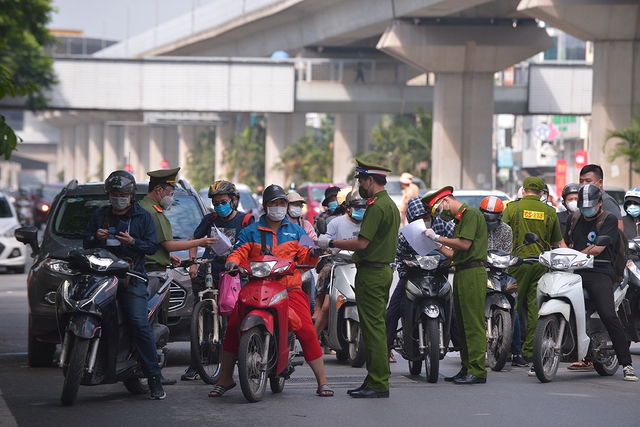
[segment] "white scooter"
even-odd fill
[[[544,383],[552,381],[557,372],[560,361],[567,362],[581,361],[585,358],[593,362],[596,371],[603,376],[613,376],[619,367],[617,356],[614,351],[612,341],[593,304],[590,300],[587,292],[583,289],[581,276],[573,271],[592,268],[595,263],[604,261],[597,260],[591,255],[567,248],[559,248],[541,253],[537,261],[550,270],[540,278],[537,286],[538,320],[533,343],[533,365],[537,378]],[[628,287],[626,279],[614,288],[614,296],[616,311],[624,299]],[[612,240],[607,236],[599,236],[593,243],[598,246],[607,246]],[[530,244],[539,242],[539,237],[532,233],[527,233],[524,241]]]

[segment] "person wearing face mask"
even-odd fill
[[[159,248],[154,222],[150,214],[135,201],[137,186],[134,178],[129,172],[119,170],[111,173],[105,181],[104,190],[109,196],[109,204],[95,210],[89,220],[83,242],[84,249],[103,248],[120,258],[128,260],[133,266],[132,268],[146,278],[145,256],[155,254]],[[132,276],[129,285],[123,289],[119,289],[117,298],[130,326],[134,341],[142,361],[141,365],[143,373],[148,379],[151,400],[161,400],[165,398],[166,394],[162,386],[161,371],[158,362],[155,339],[147,315],[148,293],[146,283],[138,278]]]
[[[628,239],[632,239],[635,237],[640,235],[640,188],[631,188],[626,192],[623,206],[627,215],[623,217],[624,231]]]
[[[604,191],[603,180],[603,176],[604,176],[602,168],[598,165],[594,164],[589,164],[580,169],[579,184],[581,186],[588,184],[594,184],[601,190],[603,204],[602,209],[611,213],[618,219],[618,228],[624,231],[623,218],[620,206],[614,198]]]
[[[606,328],[612,341],[614,350],[619,362],[623,367],[623,379],[627,381],[638,381],[635,374],[625,332],[615,310],[613,290],[613,279],[615,272],[613,265],[613,257],[614,249],[618,243],[619,236],[617,219],[609,212],[603,210],[602,192],[595,184],[586,184],[579,189],[578,206],[580,214],[571,217],[563,238],[566,245],[575,250],[592,255],[598,262],[594,263],[593,268],[575,271],[582,279],[582,286],[594,303],[599,316]],[[594,242],[597,237],[606,235],[611,238],[610,246],[595,246]]]
[[[525,258],[529,256],[538,256],[543,250],[537,245],[529,245],[523,246],[525,233],[532,232],[539,236],[542,247],[546,250],[559,246],[562,239],[558,217],[554,208],[540,201],[540,197],[545,185],[543,180],[538,177],[530,176],[525,179],[523,186],[524,199],[508,203],[504,212],[502,221],[511,227],[513,234],[513,254]],[[522,349],[524,359],[531,364],[533,360],[533,341],[538,320],[538,309],[536,296],[538,279],[548,270],[538,263],[532,263],[510,268],[509,273],[516,278],[518,285],[518,299],[517,306],[520,319],[526,316],[526,331]],[[528,375],[534,374],[532,367]]]
[[[558,219],[560,224],[561,233],[564,235],[568,218],[575,212],[578,210],[577,206],[577,202],[579,189],[579,185],[575,183],[570,183],[565,186],[562,192],[562,203],[566,210],[567,211],[557,212]]]
[[[225,266],[225,270],[236,270],[241,263],[261,255],[262,241],[272,254],[286,260],[296,260],[297,264],[315,265],[322,250],[309,248],[299,244],[300,239],[307,235],[303,229],[286,218],[288,198],[281,186],[272,184],[263,191],[263,204],[266,214],[257,222],[248,226],[241,231]],[[301,270],[297,269],[293,275],[283,276],[279,281],[288,291],[289,309],[294,311],[301,320],[302,326],[295,332],[304,353],[304,357],[315,375],[317,382],[316,394],[323,397],[333,396],[333,391],[329,388],[325,374],[323,354],[316,335],[311,317],[308,297],[302,289]],[[208,396],[218,398],[237,385],[233,382],[234,359],[239,347],[238,316],[235,309],[229,318],[226,334],[224,338],[220,380]]]
[[[326,210],[317,215],[314,221],[314,226],[317,235],[325,234],[329,223],[336,218],[344,213],[342,209],[339,208],[339,204],[337,198],[340,188],[336,186],[331,186],[326,189],[324,193],[324,198],[322,202],[322,206],[326,207]]]
[[[387,173],[392,171],[382,166],[356,159],[356,177],[359,187],[358,194],[367,201],[367,207],[358,236],[354,239],[337,239],[319,238],[316,243],[320,249],[334,248],[355,251],[352,258],[357,268],[355,280],[356,303],[360,320],[366,357],[367,376],[360,387],[347,391],[353,398],[389,398],[389,375],[388,350],[386,340],[385,315],[393,276],[391,265],[395,258],[400,220],[399,210],[385,189]]]
[[[298,225],[303,228],[310,238],[315,239],[318,237],[311,223],[302,217],[302,211],[303,205],[307,203],[304,198],[300,194],[296,192],[289,192],[287,196],[289,203],[287,214],[287,218],[293,223]]]
[[[399,280],[389,301],[385,319],[387,338],[387,343],[389,354],[389,362],[393,363],[396,361],[392,350],[396,337],[398,326],[398,321],[403,314],[402,307],[402,303],[405,293],[405,288],[407,280],[407,275],[406,268],[403,263],[399,263],[407,256],[416,254],[415,250],[411,246],[401,231],[398,238],[398,243],[395,258]],[[414,197],[407,202],[406,218],[409,223],[420,220],[424,221],[427,228],[432,228],[436,234],[446,237],[453,237],[454,233],[454,225],[452,221],[446,222],[437,217],[432,217],[430,213],[426,210],[424,205],[419,197]],[[440,243],[437,250],[449,258],[452,254],[444,248]],[[459,345],[454,340],[454,345]]]

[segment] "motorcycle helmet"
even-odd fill
[[[126,194],[135,194],[137,187],[135,180],[132,174],[124,170],[118,170],[113,172],[109,175],[105,181],[104,185],[104,189],[105,193],[109,193],[114,190],[119,191]]]
[[[239,199],[239,194],[235,186],[232,182],[224,180],[219,180],[214,182],[214,184],[210,186],[208,194],[208,198],[212,198],[216,195],[229,195],[230,197],[234,196]]]
[[[487,223],[496,223],[501,219],[504,209],[504,205],[502,201],[499,197],[493,196],[488,196],[483,199],[480,204],[479,208],[483,215]]]
[[[421,217],[422,217],[428,213],[422,201],[419,197],[415,197],[408,201],[406,214],[407,222],[410,223]]]
[[[568,183],[564,188],[562,192],[562,204],[568,209],[567,205],[566,204],[566,199],[569,194],[578,194],[580,188],[579,184],[575,183]]]
[[[265,189],[263,193],[263,204],[278,199],[284,199],[288,201],[287,195],[282,187],[276,184],[272,184]]]
[[[624,206],[625,211],[630,203],[633,202],[639,205],[640,205],[640,188],[630,188],[625,194],[623,208]]]
[[[339,189],[341,190],[337,193],[336,198],[338,205],[342,205],[344,202],[346,207],[349,207],[349,196],[351,192],[351,188],[346,187],[341,189]]]
[[[353,197],[350,201],[348,196],[347,198],[347,207],[358,208],[366,208],[367,206],[367,200],[364,199],[359,197]]]
[[[595,207],[601,199],[602,195],[601,191],[596,185],[592,184],[586,184],[579,189],[578,198],[578,208],[586,208]]]

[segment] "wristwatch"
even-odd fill
[[[328,247],[331,248],[335,248],[334,244],[334,240],[332,238],[330,241],[329,239]]]

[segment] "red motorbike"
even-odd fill
[[[273,394],[283,392],[285,381],[293,372],[295,367],[303,364],[302,357],[297,358],[294,347],[295,335],[290,329],[289,299],[287,289],[277,281],[284,276],[295,274],[295,268],[310,268],[314,266],[296,265],[294,261],[281,259],[272,255],[262,255],[238,265],[239,272],[248,277],[249,281],[240,290],[236,307],[239,327],[238,372],[242,392],[249,402],[257,402],[261,400],[265,392],[268,377]],[[297,317],[292,311],[293,318]]]

